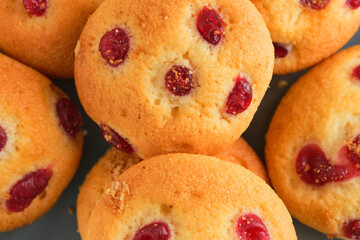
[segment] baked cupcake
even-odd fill
[[[110,144],[127,153],[135,153],[141,157],[146,158],[167,153],[180,152],[214,155],[223,151],[236,141],[249,124],[267,88],[272,75],[274,52],[269,33],[261,16],[251,2],[247,0],[232,1],[228,0],[180,0],[176,1],[156,0],[106,0],[90,18],[85,27],[76,50],[75,73],[76,84],[80,99],[86,111],[93,120],[100,125],[104,137]]]
[[[87,176],[86,179],[80,189],[77,204],[77,215],[79,231],[82,238],[84,240],[91,213],[102,194],[111,184],[114,180],[120,176],[125,170],[141,161],[139,157],[133,154],[126,154],[119,151],[115,148],[110,148],[106,153],[92,169]],[[242,138],[238,140],[225,152],[217,156],[222,160],[236,163],[255,173],[264,180],[268,182],[267,174],[264,167],[254,151],[251,148]]]
[[[211,157],[185,154],[171,154],[157,157],[140,162],[120,175],[101,196],[92,212],[88,226],[85,239],[89,240],[98,239],[108,239],[115,235],[120,239],[225,239],[240,239],[244,240],[257,239],[272,239],[283,240],[296,239],[295,233],[291,218],[283,203],[266,183],[249,171],[240,166]]]
[[[72,78],[74,74],[74,50],[82,29],[91,13],[98,7],[102,0],[8,0],[2,0],[0,6],[0,18],[3,19],[0,23],[0,50],[8,55],[41,72],[52,77],[61,78]]]
[[[298,80],[283,99],[275,113],[266,137],[266,159],[270,177],[274,188],[285,203],[291,213],[303,223],[333,237],[356,240],[360,239],[360,153],[359,149],[360,139],[360,85],[360,45],[340,52],[314,68]]]
[[[75,173],[78,166],[81,155],[83,139],[80,131],[82,122],[80,114],[76,107],[61,90],[54,86],[48,79],[31,69],[5,56],[0,54],[0,171],[0,231],[8,231],[29,224],[43,215],[53,206]]]
[[[315,64],[326,58],[338,50],[349,41],[356,32],[359,27],[360,21],[360,1],[356,0],[295,0],[291,1],[277,0],[251,0],[263,15],[268,28],[269,28],[275,49],[275,63],[274,74],[285,74],[302,70]]]

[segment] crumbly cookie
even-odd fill
[[[108,239],[114,236],[120,239],[210,239],[218,240],[231,239],[240,239],[244,240],[257,239],[269,240],[273,239],[282,240],[297,239],[290,215],[282,202],[268,185],[254,174],[244,168],[233,163],[222,161],[216,158],[198,155],[182,154],[172,154],[155,157],[141,162],[125,171],[104,192],[97,203],[91,215],[85,240],[102,239]]]
[[[45,77],[33,70],[5,56],[0,54],[0,171],[0,232],[7,231],[29,224],[43,215],[53,206],[75,173],[80,160],[83,140],[81,132],[81,115],[76,107],[61,90],[56,87]]]
[[[34,68],[43,73],[52,77],[61,78],[72,78],[74,74],[74,50],[82,30],[89,16],[98,6],[104,0],[6,0],[2,0],[0,6],[0,18],[3,19],[0,23],[0,50],[25,64]]]
[[[130,167],[141,161],[139,157],[133,154],[126,154],[119,151],[115,148],[110,148],[106,153],[92,169],[86,177],[86,179],[80,189],[77,204],[77,215],[79,232],[84,240],[89,219],[92,211],[101,195],[111,184],[121,174]],[[223,153],[218,155],[217,157],[222,160],[236,163],[246,168],[256,174],[268,183],[268,177],[265,168],[256,154],[248,144],[241,138],[231,146],[228,150]]]
[[[285,74],[302,70],[315,64],[326,58],[338,50],[349,41],[356,32],[359,27],[360,21],[360,2],[356,0],[294,0],[290,1],[278,0],[251,0],[263,15],[271,34],[275,48],[275,56],[276,54],[274,74]]]
[[[359,152],[360,136],[360,80],[360,45],[340,52],[314,68],[298,80],[283,99],[275,113],[266,137],[266,159],[272,184],[293,215],[305,224],[333,237],[337,237],[345,239],[360,239],[360,156]]]
[[[76,50],[75,71],[76,84],[80,99],[89,116],[101,126],[104,137],[112,145],[127,153],[135,153],[145,159],[157,155],[175,152],[181,152],[214,155],[223,151],[236,141],[249,124],[271,80],[274,56],[270,35],[261,16],[249,0],[179,0],[175,1],[161,0],[106,0],[93,14],[85,26]]]

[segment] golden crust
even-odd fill
[[[268,177],[267,172],[263,164],[255,152],[247,143],[243,138],[240,138],[224,152],[215,156],[222,160],[232,162],[240,165],[244,167],[254,173],[268,183],[270,182]]]
[[[0,49],[8,55],[30,66],[47,75],[58,78],[72,78],[74,74],[74,50],[82,30],[89,16],[103,0],[53,0],[49,1],[49,7],[43,17],[33,17],[27,13],[23,5],[23,1],[2,0],[0,7],[0,19],[7,19],[0,22]]]
[[[90,18],[85,27],[77,47],[75,65],[75,80],[80,99],[88,115],[98,124],[103,123],[110,126],[122,136],[128,139],[135,148],[137,154],[143,158],[174,152],[200,153],[207,155],[214,155],[223,151],[235,141],[248,126],[271,80],[274,54],[269,33],[262,18],[251,2],[247,0],[180,0],[176,1],[160,0],[131,0],[127,1],[109,0],[104,2]],[[101,37],[116,26],[124,28],[130,36],[130,46],[129,55],[123,64],[116,68],[111,68],[101,56],[98,47]],[[217,47],[212,47],[199,36],[195,23],[198,10],[209,4],[220,11],[226,24],[224,40]],[[224,113],[224,105],[233,85],[233,80],[240,74],[247,77],[253,88],[253,102],[247,110],[234,118]],[[201,87],[194,88],[192,94],[180,98],[172,96],[164,85],[164,75],[174,64],[191,66],[195,80]]]
[[[268,229],[272,239],[284,240],[297,239],[295,233],[291,218],[284,205],[268,185],[249,171],[233,163],[225,162],[215,158],[197,155],[181,154],[170,154],[143,161],[127,170],[114,181],[111,187],[104,192],[92,212],[85,240],[98,239],[96,240],[109,239],[113,236],[120,238],[131,237],[142,226],[148,223],[159,220],[167,222],[172,230],[173,239],[235,239],[235,221],[240,215],[251,212],[260,216]]]
[[[360,82],[352,77],[352,70],[360,64],[360,45],[340,52],[312,69],[297,82],[284,97],[275,113],[266,137],[266,159],[270,177],[273,185],[278,194],[282,198],[292,214],[302,222],[328,235],[342,237],[343,224],[351,219],[360,218],[360,199],[359,195],[360,181],[359,177],[344,182],[327,184],[321,187],[314,187],[307,184],[300,179],[295,168],[295,160],[301,148],[312,143],[319,145],[333,164],[335,164],[341,147],[356,137],[360,132],[360,108],[358,103],[360,99]]]
[[[252,0],[263,16],[274,42],[292,45],[292,49],[288,57],[275,59],[274,74],[285,74],[298,71],[314,65],[334,53],[347,43],[356,32],[359,27],[360,21],[360,8],[354,11],[347,5],[345,0],[331,0],[326,8],[322,10],[314,10],[301,4],[299,0],[294,1],[272,0]]]
[[[0,53],[0,124],[7,133],[8,141],[5,147],[0,153],[0,231],[8,231],[29,224],[47,212],[55,203],[75,173],[81,157],[82,145],[82,134],[78,134],[75,139],[70,139],[63,129],[59,125],[59,120],[55,108],[56,99],[66,96],[45,77],[31,69],[5,56]],[[21,212],[9,213],[5,207],[5,197],[12,186],[25,175],[36,170],[46,168],[52,166],[53,174],[45,191],[32,201],[30,206]]]
[[[114,148],[110,148],[106,153],[92,169],[87,176],[86,179],[80,189],[77,204],[77,213],[79,232],[83,240],[84,239],[89,219],[92,211],[101,195],[122,172],[136,163],[140,162],[140,158],[135,155],[131,155],[123,153]],[[228,150],[221,154],[217,155],[218,158],[222,160],[232,162],[240,165],[255,173],[268,183],[268,177],[265,169],[262,163],[250,146],[241,138],[231,146]]]
[[[86,179],[80,189],[78,198],[77,203],[77,208],[78,230],[83,240],[84,239],[89,219],[92,211],[101,195],[111,184],[116,178],[122,174],[124,170],[141,161],[141,159],[135,155],[131,155],[123,153],[118,150],[114,148],[110,148],[106,153],[92,169],[86,177]]]

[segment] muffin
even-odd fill
[[[0,7],[0,19],[7,19],[0,22],[0,50],[23,63],[36,69],[44,74],[57,78],[72,78],[74,74],[74,50],[81,33],[82,29],[91,13],[92,13],[103,0],[7,0],[2,0]]]
[[[53,206],[75,173],[81,156],[83,138],[80,130],[82,122],[80,113],[76,107],[61,90],[56,87],[45,77],[33,70],[5,56],[0,54],[0,171],[0,232],[7,231],[29,224],[43,215]]]
[[[275,49],[275,63],[274,74],[285,74],[298,71],[314,65],[334,53],[347,43],[356,32],[359,27],[360,21],[360,11],[358,8],[360,5],[360,1],[354,0],[296,0],[292,1],[274,0],[251,0],[261,12],[270,31]]]
[[[111,184],[114,180],[122,174],[125,170],[141,161],[139,157],[133,154],[126,154],[119,151],[115,148],[110,148],[106,153],[92,169],[86,177],[86,179],[80,189],[77,204],[77,215],[79,232],[83,240],[85,236],[89,219],[90,219],[91,213],[101,195]],[[232,145],[227,151],[217,156],[218,158],[222,160],[236,163],[248,169],[260,177],[268,183],[268,177],[264,167],[257,155],[243,139],[240,139]]]
[[[295,233],[290,215],[282,202],[267,184],[251,172],[240,166],[211,157],[186,154],[170,154],[156,157],[143,161],[123,172],[101,196],[92,212],[88,226],[85,239],[110,239],[113,235],[120,239],[225,239],[264,239],[268,240],[273,239],[283,240],[296,239]]]
[[[269,33],[261,16],[249,0],[180,0],[176,1],[158,0],[106,0],[96,11],[87,22],[76,49],[75,70],[75,80],[80,99],[88,115],[100,126],[105,139],[112,145],[127,153],[135,153],[144,159],[157,155],[176,152],[181,152],[214,155],[224,151],[239,138],[241,134],[248,126],[267,88],[272,75],[274,52]]]
[[[266,138],[266,159],[269,173],[273,186],[292,214],[303,223],[324,233],[331,237],[356,240],[360,239],[360,153],[359,149],[360,139],[360,107],[358,103],[360,99],[360,46],[355,46],[337,54],[315,67],[298,80],[282,100],[272,120]]]

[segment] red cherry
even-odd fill
[[[197,20],[197,28],[201,36],[208,42],[213,45],[218,45],[221,40],[223,35],[225,34],[224,30],[224,26],[226,26],[221,17],[219,13],[214,9],[210,7],[205,7],[199,12]]]
[[[53,173],[50,167],[46,169],[41,169],[30,173],[26,175],[14,185],[11,188],[9,192],[10,198],[6,200],[5,205],[8,211],[13,212],[18,212],[22,211],[27,208],[36,197],[45,190],[51,177]]]
[[[252,89],[250,83],[244,78],[239,75],[236,79],[235,81],[235,85],[228,97],[226,105],[226,112],[231,115],[237,115],[244,111],[250,106],[252,99]]]
[[[330,0],[300,0],[300,3],[315,10],[321,10],[325,8],[326,8],[329,3]]]
[[[35,17],[39,17],[45,14],[46,10],[47,10],[48,6],[47,0],[23,0],[23,4],[27,12],[31,15]]]
[[[352,76],[358,80],[360,80],[360,65],[359,65],[355,68],[354,69],[352,73]]]
[[[289,51],[286,45],[284,44],[273,42],[274,47],[275,51],[275,58],[284,58],[288,55]]]
[[[237,225],[237,229],[238,239],[241,240],[270,240],[270,236],[268,231],[264,223],[260,217],[254,214],[248,214],[241,216],[238,220]]]
[[[75,137],[80,131],[83,123],[81,115],[78,109],[74,103],[70,100],[66,98],[61,98],[57,101],[56,105],[56,109],[57,115],[60,121],[60,124],[67,134],[71,137]]]
[[[343,181],[349,179],[351,176],[349,171],[347,167],[342,165],[331,165],[325,154],[319,146],[315,144],[311,144],[302,148],[299,153],[297,157],[295,166],[297,172],[302,180],[307,183],[319,187],[325,185],[326,183]]]
[[[7,141],[7,135],[4,129],[0,126],[0,152],[5,148]]]
[[[100,126],[102,134],[105,140],[111,145],[115,147],[121,151],[125,153],[131,154],[134,153],[134,149],[133,148],[127,140],[122,137],[114,130],[108,126],[106,125],[101,124]]]
[[[357,9],[360,5],[360,0],[347,0],[347,2],[348,6],[352,9]]]
[[[129,48],[129,39],[126,33],[123,29],[119,28],[112,29],[114,30],[109,31],[101,38],[99,46],[99,50],[101,54],[101,55],[107,62],[110,66],[115,67],[116,67],[123,63],[128,54]]]
[[[343,232],[344,230],[344,236],[350,239],[355,240],[360,240],[360,219],[355,219],[357,220],[352,220],[348,222],[345,224],[344,225]]]
[[[165,83],[166,87],[169,91],[175,95],[180,96],[184,96],[190,93],[191,90],[193,85],[192,84],[192,74],[189,68],[188,68],[184,66],[180,66],[176,65],[177,66],[173,66],[171,70],[166,74],[165,79]]]
[[[170,239],[171,235],[170,229],[168,225],[169,224],[167,224],[163,222],[154,222],[152,223],[147,225],[138,230],[133,239],[134,240],[166,240]]]

